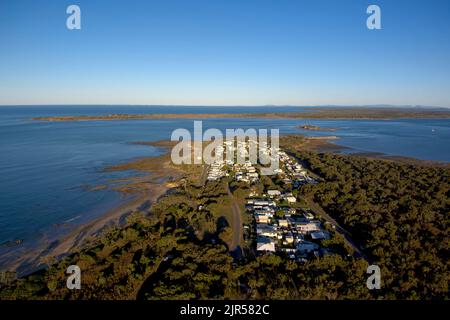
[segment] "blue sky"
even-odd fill
[[[223,105],[301,105],[416,104],[450,107],[450,1],[362,0],[317,0],[311,1],[289,0],[164,0],[158,1],[42,0],[38,1],[0,0],[0,104],[150,104]],[[382,12],[382,30],[371,31],[366,28],[366,8],[371,4],[380,5]],[[66,7],[75,3],[81,7],[82,30],[66,29]]]

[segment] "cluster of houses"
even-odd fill
[[[217,180],[226,175],[225,165],[232,166],[236,174],[236,180],[247,182],[257,181],[258,175],[255,164],[248,160],[244,162],[243,159],[248,159],[250,149],[258,153],[259,158],[266,157],[265,163],[269,163],[275,155],[272,155],[272,149],[260,146],[257,150],[258,142],[250,138],[245,141],[237,140],[235,148],[234,141],[224,141],[223,145],[215,147],[215,161],[211,166],[208,173],[208,180],[213,181]],[[287,183],[295,181],[299,184],[314,183],[315,181],[308,175],[306,170],[296,161],[278,148],[275,151],[281,165],[279,169],[274,169],[273,173],[284,176]],[[242,161],[236,161],[230,159],[224,160],[224,154],[225,150],[231,154],[235,155],[237,159]]]
[[[281,152],[279,148],[272,149],[257,142],[256,140],[250,138],[246,141],[237,141],[237,157],[241,159],[247,159],[249,156],[250,149],[253,153],[257,152],[259,158],[253,163],[248,160],[242,163],[244,161],[237,161],[237,163],[233,164],[233,170],[235,173],[235,180],[238,182],[245,182],[250,184],[255,183],[259,181],[259,176],[258,171],[256,167],[257,162],[263,160],[264,163],[272,163],[272,161],[276,161],[276,154],[272,154],[272,150],[277,154]],[[283,171],[279,169],[274,169],[274,174],[279,174]],[[257,149],[258,145],[259,144],[259,149]],[[230,147],[229,145],[226,147]]]
[[[286,188],[285,192],[275,189],[268,189],[262,196],[253,191],[247,199],[246,210],[253,215],[253,225],[243,226],[247,231],[251,230],[252,240],[256,240],[256,253],[284,253],[292,259],[303,260],[312,255],[321,255],[328,252],[320,246],[321,241],[330,238],[330,234],[322,228],[321,222],[316,219],[312,211],[296,207],[297,198]],[[234,163],[229,160],[222,160],[225,149],[233,151],[234,147],[231,142],[225,141],[224,145],[216,148],[216,161],[210,166],[207,179],[212,182],[229,175],[229,170],[234,173],[234,180],[251,184],[259,181],[258,166],[250,161]],[[282,151],[278,150],[278,155],[280,163],[280,168],[275,170],[275,174],[282,178],[283,182],[296,188],[304,184],[317,183],[298,162]],[[238,157],[244,158],[248,157],[248,150],[252,143],[258,143],[250,139],[248,142],[238,140],[236,149]]]
[[[254,217],[254,240],[256,240],[256,249],[257,253],[271,253],[282,252],[288,255],[292,259],[302,260],[306,259],[311,255],[321,255],[328,252],[319,245],[321,241],[330,238],[330,234],[322,228],[321,222],[316,220],[315,216],[311,210],[301,209],[296,207],[297,198],[290,192],[283,192],[279,190],[274,189],[265,191],[261,196],[253,192],[247,200],[246,209]],[[280,161],[283,165],[278,174],[284,176],[287,182],[299,185],[309,183],[315,183],[315,180],[309,176],[306,170],[298,163],[284,152],[279,151]]]
[[[298,188],[302,185],[311,183],[313,184],[317,182],[311,177],[307,174],[307,170],[299,163],[288,155],[283,151],[278,152],[280,162],[283,169],[278,169],[277,174],[284,176],[283,181],[288,184],[293,184],[294,188]]]
[[[235,164],[233,165],[233,169],[235,172],[235,180],[239,182],[254,183],[256,183],[259,179],[259,175],[255,167],[250,161],[247,161],[243,164]]]
[[[217,146],[215,150],[215,161],[211,165],[209,168],[207,179],[209,181],[215,181],[227,175],[227,171],[224,169],[225,163],[224,159],[223,161],[223,156],[225,148],[222,146]]]
[[[255,166],[250,160],[243,161],[244,159],[248,159],[249,149],[257,145],[257,141],[250,139],[247,141],[237,141],[236,148],[233,145],[233,141],[225,141],[223,145],[215,148],[215,162],[210,166],[207,178],[208,181],[216,181],[225,176],[229,175],[227,171],[226,166],[230,167],[235,173],[235,180],[240,182],[255,183],[259,180],[259,175]],[[242,160],[242,161],[234,161],[230,159],[223,160],[225,150],[233,154],[236,149],[236,158]]]
[[[256,251],[260,253],[275,252],[286,252],[291,259],[302,259],[307,258],[309,254],[321,255],[323,252],[320,247],[320,241],[330,237],[329,233],[322,229],[320,221],[316,220],[312,212],[306,210],[285,206],[279,206],[280,202],[290,199],[290,203],[294,202],[292,198],[296,199],[290,194],[283,194],[277,190],[268,190],[262,197],[252,198],[248,198],[246,206],[246,210],[253,215],[256,234]]]

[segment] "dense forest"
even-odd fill
[[[244,258],[236,259],[230,255],[227,245],[230,236],[226,213],[227,199],[223,183],[212,184],[203,189],[198,182],[188,181],[181,187],[176,187],[147,212],[133,214],[122,227],[111,228],[104,235],[93,240],[82,250],[71,255],[47,269],[37,272],[0,289],[0,299],[443,299],[448,298],[449,262],[448,216],[450,204],[450,169],[403,164],[394,161],[374,160],[356,156],[289,150],[320,177],[319,184],[300,187],[299,194],[318,204],[347,229],[375,264],[381,267],[382,285],[381,290],[367,290],[366,283],[368,262],[361,258],[355,258],[337,234],[328,243],[340,253],[313,258],[306,262],[297,262],[278,255],[253,255],[248,251]],[[82,290],[70,290],[66,288],[66,267],[75,263],[82,269]]]
[[[300,190],[303,196],[313,199],[351,233],[352,237],[381,269],[384,293],[387,297],[398,298],[419,298],[448,297],[448,286],[450,278],[449,253],[450,172],[448,168],[404,164],[395,161],[368,159],[364,157],[323,153],[292,151],[297,157],[307,163],[311,169],[322,177],[322,182],[314,186],[306,186]]]

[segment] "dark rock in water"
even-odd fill
[[[11,247],[21,245],[23,243],[23,239],[18,239],[14,240],[11,240],[4,242],[1,244],[0,243],[0,247]]]
[[[334,128],[324,128],[314,125],[303,125],[298,127],[300,128],[300,129],[316,131],[336,131],[336,129]]]

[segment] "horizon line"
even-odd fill
[[[64,104],[53,103],[49,104],[0,104],[0,107],[20,107],[59,106],[63,107],[70,106],[128,106],[151,107],[228,107],[232,108],[239,107],[275,107],[280,108],[284,107],[301,108],[312,108],[335,107],[366,108],[370,107],[387,108],[426,108],[445,109],[449,109],[450,106],[417,105],[385,104],[344,104],[304,105],[291,105],[287,104],[281,105],[272,104],[256,105],[218,105],[196,104],[89,104],[85,103],[81,104]]]

